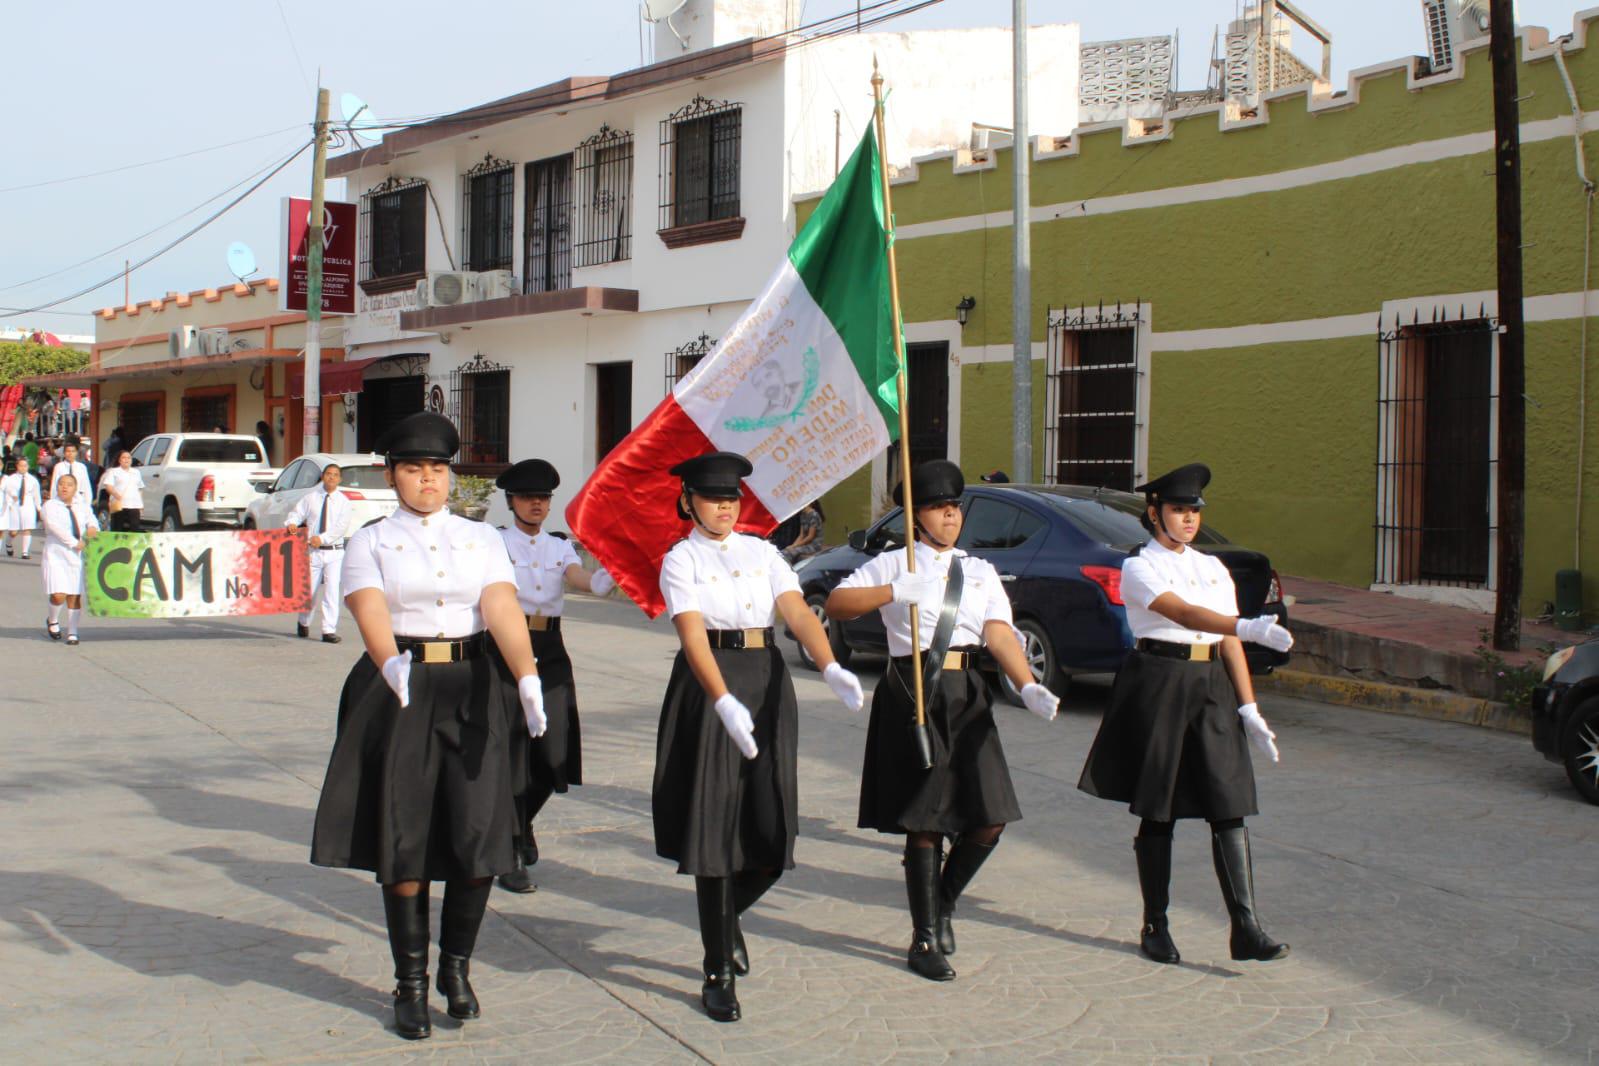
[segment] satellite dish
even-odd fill
[[[341,94],[340,103],[341,114],[346,128],[354,138],[375,143],[380,142],[384,137],[383,125],[373,113],[365,101],[353,93],[346,92]]]
[[[258,268],[256,258],[251,248],[243,242],[235,241],[228,246],[226,254],[227,263],[230,270],[239,281],[244,282],[249,276],[258,272]]]
[[[667,19],[685,6],[687,0],[644,0],[645,20],[651,22],[659,22]]]

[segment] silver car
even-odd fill
[[[244,529],[277,529],[282,527],[300,499],[319,486],[324,468],[332,463],[342,468],[341,490],[352,500],[355,517],[354,528],[364,527],[391,514],[398,508],[397,494],[386,484],[384,459],[380,456],[367,453],[313,453],[290,462],[270,484],[258,486],[261,495],[247,504]]]

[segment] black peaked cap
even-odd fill
[[[459,449],[459,435],[453,423],[442,415],[429,412],[417,412],[401,420],[384,433],[376,444],[375,450],[391,459],[429,459],[449,461]]]
[[[965,489],[964,478],[957,464],[947,460],[931,460],[919,464],[912,472],[911,481],[913,504],[916,508],[960,499]],[[902,485],[896,485],[893,494],[894,501],[898,504],[903,504],[903,494]]]
[[[495,485],[511,494],[542,495],[551,495],[561,482],[555,466],[545,460],[535,458],[521,461],[500,474]]]
[[[1136,491],[1166,503],[1204,506],[1203,491],[1212,478],[1210,467],[1202,463],[1193,463],[1178,468],[1135,488]]]
[[[733,499],[742,495],[741,479],[752,473],[753,467],[748,459],[737,453],[717,451],[683,461],[670,469],[669,473],[682,479],[683,488],[694,494],[708,498]]]

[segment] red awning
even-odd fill
[[[359,393],[363,390],[363,371],[378,358],[340,361],[323,360],[320,365],[319,390],[323,396]],[[288,366],[288,394],[290,399],[304,399],[304,367],[302,362]]]

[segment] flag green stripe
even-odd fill
[[[897,360],[894,349],[889,270],[885,240],[886,224],[878,147],[871,126],[790,248],[788,256],[815,303],[821,308],[843,341],[852,362],[887,425],[891,439],[898,436]]]

